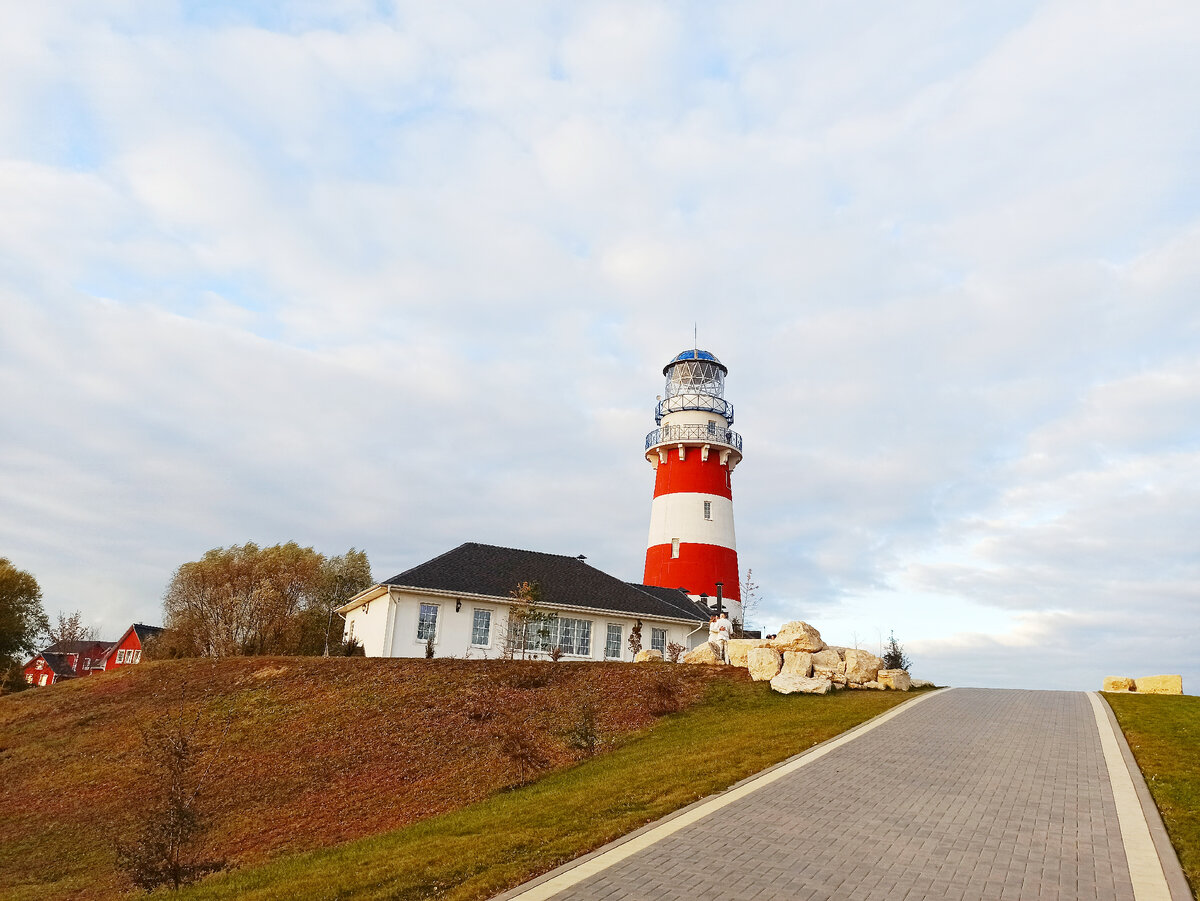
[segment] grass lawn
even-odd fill
[[[1200,897],[1200,697],[1104,693],[1104,697],[1114,712],[1155,800],[1194,894]]]
[[[506,791],[454,812],[376,836],[325,849],[280,858],[265,865],[218,875],[179,894],[188,899],[463,899],[485,899],[571,859],[904,702],[914,694],[887,692],[840,692],[827,696],[783,696],[772,693],[766,683],[714,682],[704,703],[666,718],[609,753],[588,760],[523,787]]]

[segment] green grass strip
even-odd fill
[[[220,874],[180,893],[188,899],[427,899],[485,899],[521,883],[888,710],[913,696],[894,692],[840,692],[826,696],[784,696],[773,693],[765,683],[745,684],[718,682],[700,705],[665,720],[612,751],[523,787],[496,795],[462,810],[381,835],[322,850],[282,858],[258,867]]]
[[[1200,898],[1200,697],[1104,693],[1103,696],[1113,710],[1158,808],[1194,895]]]

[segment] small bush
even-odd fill
[[[666,645],[666,660],[671,663],[678,663],[680,660],[685,650],[685,646],[673,641]]]
[[[550,760],[541,747],[534,732],[527,723],[516,721],[507,721],[494,732],[497,747],[513,764],[521,784],[530,781],[539,773],[550,766]]]
[[[888,669],[901,669],[908,670],[911,666],[911,660],[904,651],[903,646],[898,643],[893,632],[884,648],[882,656],[883,668]]]
[[[425,659],[433,659],[435,655],[434,635],[430,635],[425,642]]]
[[[661,716],[677,712],[682,709],[682,703],[679,683],[671,672],[656,673],[655,677],[648,686],[648,709],[654,716]]]
[[[598,726],[594,707],[590,704],[584,704],[579,710],[575,720],[567,736],[567,745],[573,749],[581,751],[586,756],[594,756],[601,743],[602,739]]]
[[[558,662],[563,655],[563,650],[560,646],[556,646],[549,650],[549,657],[552,662]]]

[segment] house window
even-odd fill
[[[131,662],[135,663],[140,663],[140,659],[141,651],[139,648],[138,650],[132,651],[133,656],[133,660]]]
[[[667,630],[663,629],[651,629],[651,649],[656,650],[665,655],[666,651],[667,637]]]
[[[589,656],[591,647],[590,637],[591,629],[591,622],[587,620],[560,617],[551,622],[552,645],[561,648],[564,653],[582,656]]]
[[[42,686],[47,686],[49,679],[49,674],[42,674],[40,678],[39,685]]]
[[[711,520],[712,516],[711,515],[712,502],[707,500],[703,502],[704,514],[704,520]]]
[[[86,670],[91,668],[91,658],[84,658],[83,668]]]
[[[44,661],[43,660],[39,658],[36,662],[36,669],[40,670],[44,667],[43,666]]]
[[[486,647],[490,645],[491,610],[481,609],[475,609],[473,615],[471,644],[480,647]]]
[[[617,659],[621,658],[622,628],[620,624],[608,624],[607,629],[605,647],[605,657],[611,659]]]
[[[25,679],[28,684],[32,685],[34,681],[34,674],[26,674]]]
[[[117,652],[116,664],[123,664],[125,661],[126,650],[120,648]]]
[[[674,538],[672,541],[672,558],[679,558],[680,554],[680,539]]]
[[[418,617],[417,640],[421,642],[427,641],[431,638],[436,639],[436,631],[438,611],[438,605],[422,604],[419,607]]]

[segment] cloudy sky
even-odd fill
[[[133,620],[161,621],[160,595],[175,567],[217,545],[294,540],[330,554],[363,547],[382,579],[469,539],[576,555],[621,578],[640,579],[653,478],[641,452],[666,360],[698,339],[725,362],[746,456],[734,479],[740,561],[762,587],[761,626],[803,617],[833,642],[873,648],[893,629],[925,677],[961,685],[1095,689],[1104,675],[1182,672],[1187,690],[1200,690],[1200,8],[1194,2],[812,3],[277,3],[84,0],[9,5],[0,41],[0,553],[39,578],[49,612],[79,608],[110,637]]]

